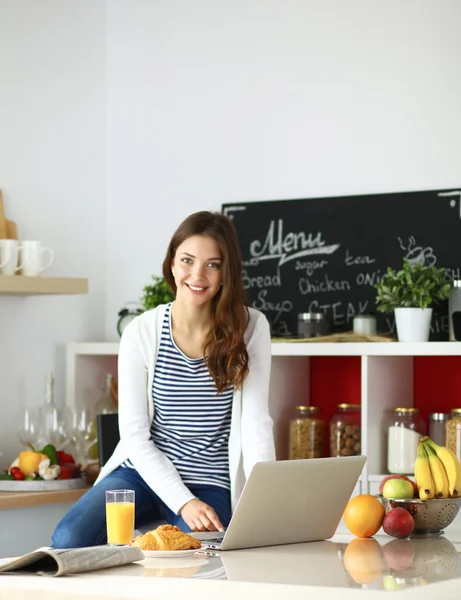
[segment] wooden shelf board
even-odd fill
[[[88,293],[88,279],[84,278],[44,277],[29,277],[17,275],[9,276],[2,275],[0,278],[0,294],[15,295],[78,294],[84,294]]]
[[[82,488],[78,489],[54,491],[34,492],[0,492],[0,510],[57,503],[66,502],[74,502],[80,498],[90,488]]]

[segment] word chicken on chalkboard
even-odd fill
[[[394,193],[369,195],[224,204],[221,211],[233,220],[239,239],[244,265],[244,286],[249,304],[264,313],[270,322],[273,336],[287,337],[297,335],[297,314],[307,312],[324,312],[329,319],[333,333],[352,329],[352,319],[356,314],[375,313],[380,333],[395,334],[394,314],[376,313],[376,285],[389,267],[399,269],[405,258],[412,264],[435,265],[446,268],[450,280],[461,279],[461,189]],[[447,302],[433,306],[430,340],[448,340],[448,313]]]

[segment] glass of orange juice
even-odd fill
[[[130,543],[133,539],[134,527],[134,518],[135,492],[132,490],[123,490],[110,490],[106,491],[106,513],[107,535],[107,543],[111,545],[125,545]]]

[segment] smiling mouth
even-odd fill
[[[190,284],[186,284],[192,291],[196,292],[200,292],[205,290],[207,288],[201,287],[194,286]]]

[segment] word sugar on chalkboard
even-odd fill
[[[388,267],[400,268],[405,257],[411,262],[447,268],[450,279],[461,279],[461,189],[323,198],[224,204],[221,210],[233,220],[239,238],[244,264],[244,285],[250,305],[264,312],[270,321],[273,335],[283,337],[297,334],[297,313],[308,312],[325,312],[335,332],[352,329],[352,319],[355,314],[375,313],[379,332],[395,332],[394,314],[376,313],[376,291],[374,287]],[[431,340],[448,340],[448,308],[445,302],[434,306],[431,334]]]

